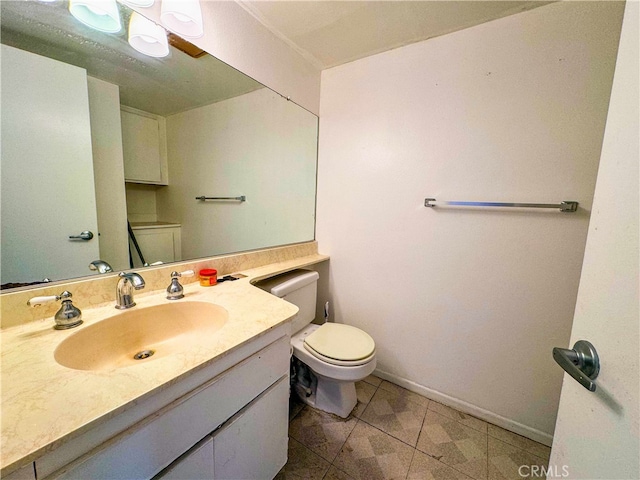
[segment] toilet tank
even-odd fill
[[[317,272],[304,270],[295,270],[256,283],[256,286],[295,305],[299,308],[299,312],[292,322],[291,332],[294,334],[315,320],[317,292],[317,283],[319,276]]]

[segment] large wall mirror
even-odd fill
[[[96,274],[106,267],[94,261],[101,260],[116,271],[159,262],[165,263],[314,240],[318,117],[171,33],[169,55],[160,59],[137,52],[128,42],[127,29],[133,11],[118,3],[122,27],[119,33],[104,33],[85,26],[70,14],[68,0],[1,1],[1,142],[1,281],[4,290],[47,280],[56,281]]]

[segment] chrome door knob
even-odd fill
[[[553,348],[553,358],[561,367],[583,386],[590,391],[596,391],[596,384],[592,381],[597,378],[600,368],[599,358],[595,347],[589,342],[585,340],[578,340],[575,344],[572,350],[557,347]]]
[[[73,235],[68,237],[69,239],[80,240],[88,241],[92,239],[95,235],[90,231],[84,231],[77,235]]]

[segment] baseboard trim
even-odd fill
[[[552,445],[553,436],[549,434],[525,425],[507,418],[464,401],[418,384],[393,374],[376,369],[374,375],[433,400],[503,428],[548,446]]]

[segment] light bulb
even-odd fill
[[[115,0],[70,0],[69,5],[69,11],[74,17],[82,23],[94,29],[104,32],[111,33],[117,33],[122,29],[118,6]]]
[[[203,36],[203,23],[201,9],[199,0],[162,0],[161,9],[161,22],[170,30],[184,37],[191,38],[197,38]]]
[[[136,12],[132,12],[129,24],[128,41],[133,48],[143,54],[154,57],[164,57],[168,55],[169,51],[167,36],[165,29]]]

